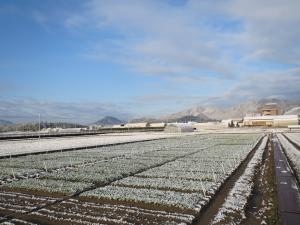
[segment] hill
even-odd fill
[[[107,126],[105,125],[115,125],[124,123],[125,122],[117,118],[111,116],[107,116],[103,118],[104,119],[99,120],[92,124]]]
[[[169,118],[173,118],[175,115],[186,116],[199,116],[202,118],[207,118],[211,119],[220,120],[230,118],[240,118],[244,117],[248,113],[257,113],[261,107],[270,102],[275,103],[280,107],[282,114],[300,114],[300,102],[291,101],[272,98],[270,99],[253,100],[241,103],[237,105],[230,107],[216,107],[212,106],[208,107],[202,107],[198,106],[175,114],[170,115]]]
[[[211,121],[212,119],[207,116],[204,113],[203,115],[204,108],[198,106],[198,107],[191,108],[184,111],[161,117],[160,119],[163,121],[168,122],[186,122],[190,121],[201,122]]]
[[[229,107],[207,106],[197,106],[175,113],[168,115],[163,116],[158,119],[151,119],[154,121],[177,122],[186,122],[188,121],[203,122],[219,120],[231,118],[241,118],[245,116],[249,113],[258,113],[260,108],[266,104],[271,102],[273,103],[277,103],[281,110],[281,114],[300,114],[300,102],[271,98],[256,100],[252,100],[248,101]],[[149,119],[140,118],[142,119],[135,120],[133,121],[144,122],[148,122]]]
[[[0,120],[0,125],[11,125],[14,124],[10,121],[4,120]]]
[[[286,111],[285,114],[286,115],[300,115],[300,106],[295,106],[297,107],[293,107]]]

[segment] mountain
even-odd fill
[[[4,120],[0,120],[0,125],[11,125],[14,124],[10,121]]]
[[[300,106],[295,106],[297,107],[293,107],[288,110],[283,114],[287,115],[300,115]]]
[[[215,120],[220,120],[228,118],[237,118],[244,117],[247,113],[252,112],[257,112],[258,108],[258,103],[254,101],[250,101],[231,107],[226,107],[228,108],[223,107],[209,106],[206,107],[202,106],[197,106],[180,112],[163,117],[164,120],[168,120],[168,121],[181,118],[184,117],[193,117],[194,121],[198,122],[199,121],[203,122]]]
[[[234,118],[242,118],[246,116],[246,114],[253,113],[259,113],[261,107],[268,103],[277,103],[277,104],[281,110],[280,111],[281,114],[300,114],[300,101],[291,101],[282,99],[270,98],[255,100],[251,100],[243,102],[239,104],[229,107],[205,106],[197,106],[175,113],[168,115],[166,115],[156,119],[154,118],[145,118],[135,119],[130,122],[162,122],[160,121],[169,122],[186,122],[190,121],[199,122],[205,122],[225,119]]]
[[[203,118],[202,114],[200,117],[200,115],[196,116],[190,115],[185,115],[187,116],[183,116],[175,118],[171,118],[166,121],[169,122],[174,123],[172,122],[186,123],[190,121],[197,122],[205,122],[212,121],[214,120],[204,116]]]
[[[164,116],[160,118],[162,121],[169,122],[186,122],[191,121],[200,122],[211,121],[212,119],[207,116],[204,113],[203,115],[204,108],[202,107],[195,107],[187,110],[176,113],[170,115]]]
[[[184,122],[188,121],[203,122],[215,120],[219,120],[231,118],[241,118],[245,116],[249,113],[257,113],[260,111],[259,109],[268,103],[277,103],[280,109],[282,114],[300,114],[300,102],[295,102],[291,101],[272,98],[273,99],[250,100],[231,107],[222,107],[210,106],[206,107],[202,106],[197,106],[180,112],[164,116],[160,118],[164,121],[173,122],[177,121],[178,122]]]
[[[104,125],[102,126],[111,125],[115,125],[124,123],[124,121],[122,121],[117,118],[109,116],[107,116],[102,119],[95,122],[94,124],[99,125]]]
[[[257,101],[252,100],[252,101],[243,102],[243,103],[230,107],[206,107],[204,111],[203,112],[204,115],[206,115],[211,118],[214,119],[220,120],[230,118],[239,118],[243,117],[248,113],[254,113],[258,112],[258,109],[260,105]]]

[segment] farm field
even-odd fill
[[[77,148],[92,147],[130,142],[141,141],[163,138],[175,136],[177,134],[173,134],[149,132],[150,133],[137,133],[115,134],[105,134],[89,136],[73,137],[50,138],[36,139],[29,139],[5,141],[0,141],[0,156],[6,156],[22,154],[31,153],[35,153],[67,149]]]
[[[282,134],[277,134],[277,136],[282,146],[285,150],[287,156],[290,161],[291,164],[295,171],[296,175],[299,181],[300,175],[300,152],[299,148],[300,144],[300,133],[284,133]]]
[[[268,147],[268,136],[262,133],[219,134],[210,134],[178,135],[163,139],[153,140],[69,151],[36,154],[4,158],[0,159],[0,221],[6,224],[182,224],[243,224],[253,220],[249,214],[248,206],[253,192],[258,186],[265,191],[265,195],[273,191],[270,178],[266,179],[272,169],[269,162],[272,157],[271,151]],[[255,224],[267,223],[272,207],[260,207],[257,211],[250,213],[262,219],[256,219]],[[267,204],[272,203],[270,199],[264,199]]]

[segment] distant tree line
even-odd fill
[[[20,124],[4,125],[0,125],[0,132],[7,132],[20,131],[25,132],[29,131],[33,132],[35,131],[39,131],[39,123],[27,123],[25,124]],[[53,128],[83,128],[87,126],[73,123],[59,122],[44,122],[44,121],[40,123],[40,129]]]

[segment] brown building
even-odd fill
[[[273,116],[278,115],[280,114],[280,110],[279,106],[275,103],[269,103],[267,104],[266,104],[260,109],[262,117],[263,116]]]

